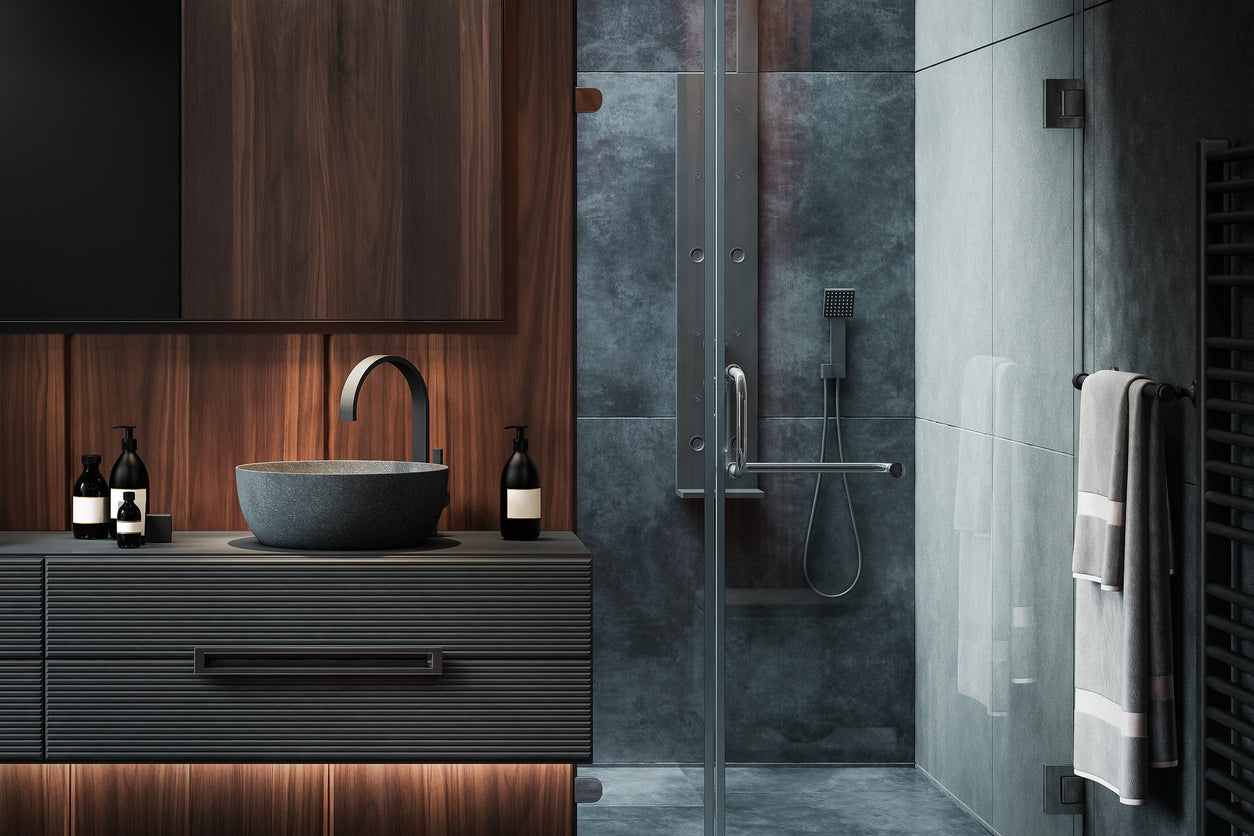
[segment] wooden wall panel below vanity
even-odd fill
[[[71,768],[71,835],[118,836],[125,834],[142,834],[146,836],[186,836],[188,822],[189,768],[187,764],[73,764]]]
[[[61,836],[69,832],[69,766],[57,764],[0,764],[0,836]]]
[[[326,801],[329,766],[320,764],[193,764],[190,768],[189,836],[324,836],[326,832]]]

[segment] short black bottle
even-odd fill
[[[109,536],[109,517],[108,503],[110,492],[109,487],[98,468],[101,461],[101,454],[84,454],[81,459],[85,468],[72,489],[72,529],[74,538],[87,540],[104,539]]]
[[[143,545],[143,524],[142,515],[139,507],[135,502],[135,492],[126,490],[123,494],[123,501],[117,510],[116,529],[117,544],[119,548],[138,548]]]
[[[503,538],[509,540],[533,540],[539,537],[541,530],[541,488],[538,470],[528,454],[528,441],[525,437],[526,425],[511,425],[505,429],[515,429],[514,450],[502,473],[500,495],[500,530]]]
[[[133,435],[134,425],[119,425],[112,428],[125,430],[122,442],[122,452],[113,467],[109,480],[111,490],[110,511],[111,536],[116,530],[117,511],[123,500],[122,496],[124,491],[135,492],[135,501],[141,512],[141,533],[148,508],[149,477],[145,466],[137,453],[137,443]]]

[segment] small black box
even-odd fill
[[[170,543],[172,539],[172,519],[170,514],[148,514],[145,521],[146,525],[145,539],[147,543]]]

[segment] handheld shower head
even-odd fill
[[[837,379],[846,377],[845,340],[846,320],[853,317],[855,289],[851,288],[824,288],[823,315],[829,322],[829,334],[830,361],[820,365],[820,377],[824,379]]]
[[[855,288],[824,288],[824,318],[852,318],[854,310]]]

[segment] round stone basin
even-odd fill
[[[416,462],[345,460],[319,460],[254,463],[236,466],[237,495],[245,518],[256,539],[266,546],[305,550],[384,550],[422,545],[433,531],[443,509],[449,504],[447,465]]]

